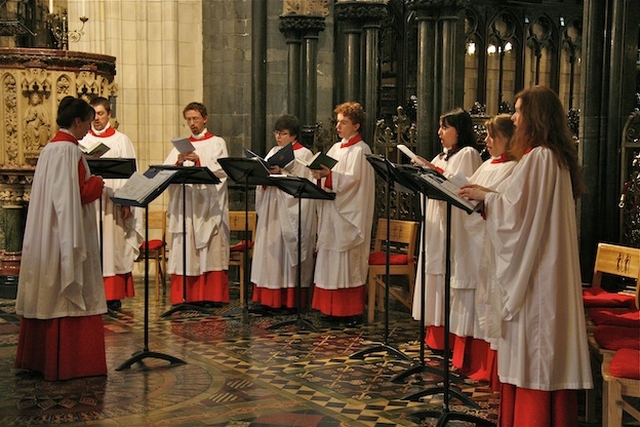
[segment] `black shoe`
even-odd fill
[[[320,320],[329,323],[336,324],[341,322],[344,318],[339,317],[335,316],[327,315],[323,314],[320,316]]]
[[[362,324],[363,320],[361,315],[356,315],[358,316],[349,316],[344,318],[343,321],[345,327],[354,327],[358,326]]]
[[[109,310],[113,311],[117,311],[121,309],[121,305],[122,305],[120,300],[109,300],[111,301],[107,301],[107,306]]]

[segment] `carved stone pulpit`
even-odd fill
[[[18,279],[25,221],[33,175],[39,154],[57,130],[56,119],[58,105],[61,99],[68,95],[80,97],[88,101],[97,96],[112,97],[117,95],[117,87],[113,82],[115,74],[115,57],[71,51],[31,48],[0,48],[0,117],[2,133],[0,140],[0,298],[15,298]]]

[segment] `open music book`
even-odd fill
[[[115,202],[116,199],[134,201],[140,204],[145,204],[145,201],[157,190],[170,180],[177,170],[160,170],[150,178],[138,172],[133,173],[127,181],[125,185],[115,190],[113,198]]]
[[[97,140],[96,142],[88,146],[83,145],[78,143],[78,146],[85,156],[97,158],[102,156],[111,149],[105,144]]]
[[[265,159],[250,150],[244,148],[245,156],[248,158],[256,159],[263,163],[268,169],[272,166],[277,166],[284,169],[287,165],[293,161],[295,157],[294,155],[293,144],[290,143],[280,149],[267,159]]]
[[[421,179],[430,186],[448,197],[454,205],[464,210],[469,214],[480,209],[481,205],[481,202],[471,200],[461,197],[458,193],[460,190],[461,186],[466,185],[468,182],[465,176],[459,173],[447,179],[445,176],[434,170],[429,168],[422,168],[418,174]]]
[[[326,166],[328,169],[332,169],[338,161],[335,159],[321,152],[318,152],[311,158],[307,161],[300,159],[296,158],[295,160],[304,165],[310,169],[315,170],[320,170],[322,165]]]

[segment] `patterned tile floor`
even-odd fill
[[[13,367],[18,331],[18,322],[11,299],[0,301],[0,426],[64,425],[69,426],[217,426],[275,427],[436,425],[437,418],[425,417],[424,411],[442,409],[442,395],[427,396],[419,402],[403,401],[404,396],[438,385],[441,377],[428,373],[416,374],[397,384],[389,380],[413,366],[419,355],[418,327],[405,310],[392,310],[387,343],[407,354],[413,361],[405,361],[385,351],[368,354],[362,359],[351,359],[350,355],[384,339],[383,321],[374,325],[345,328],[329,323],[314,312],[302,313],[320,332],[312,332],[295,324],[271,331],[268,327],[282,321],[296,319],[295,315],[246,316],[224,317],[225,313],[240,308],[233,292],[231,305],[215,309],[207,316],[194,311],[180,311],[166,318],[160,316],[172,307],[163,299],[157,302],[150,296],[148,322],[145,328],[143,285],[138,285],[138,297],[124,301],[122,309],[113,316],[105,315],[108,376],[48,383],[36,374],[15,371]],[[475,401],[481,409],[473,410],[453,398],[449,406],[452,411],[468,412],[494,422],[497,417],[498,395],[487,389],[485,385],[454,377],[461,391]],[[442,368],[442,359],[427,352],[426,366]],[[143,360],[119,371],[141,349]],[[170,364],[166,356],[180,359],[184,364]],[[465,426],[470,424],[454,420],[447,425]],[[148,345],[145,349],[145,329]]]

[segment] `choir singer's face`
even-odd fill
[[[295,136],[291,135],[290,131],[286,129],[278,131],[278,130],[274,131],[274,135],[276,142],[277,146],[285,146],[292,142],[296,140]]]
[[[337,113],[337,119],[336,128],[337,132],[340,137],[345,139],[349,139],[357,133],[360,126],[359,124],[354,124],[351,119],[347,117],[340,113]]]
[[[95,114],[93,122],[93,127],[96,131],[100,131],[104,129],[107,125],[111,116],[110,112],[108,112],[103,105],[94,105]]]
[[[189,110],[184,113],[184,117],[193,135],[199,135],[205,128],[208,117],[203,117],[199,111],[195,110]]]
[[[521,99],[517,99],[515,105],[515,111],[511,119],[514,124],[516,128],[521,125],[522,116],[521,113],[521,109],[522,103]]]
[[[455,147],[457,143],[458,135],[457,129],[455,127],[451,126],[445,121],[441,119],[440,126],[438,132],[443,148],[450,149]]]
[[[492,136],[489,131],[485,140],[485,145],[489,154],[493,157],[498,157],[507,151],[508,138],[501,133],[497,132]]]

